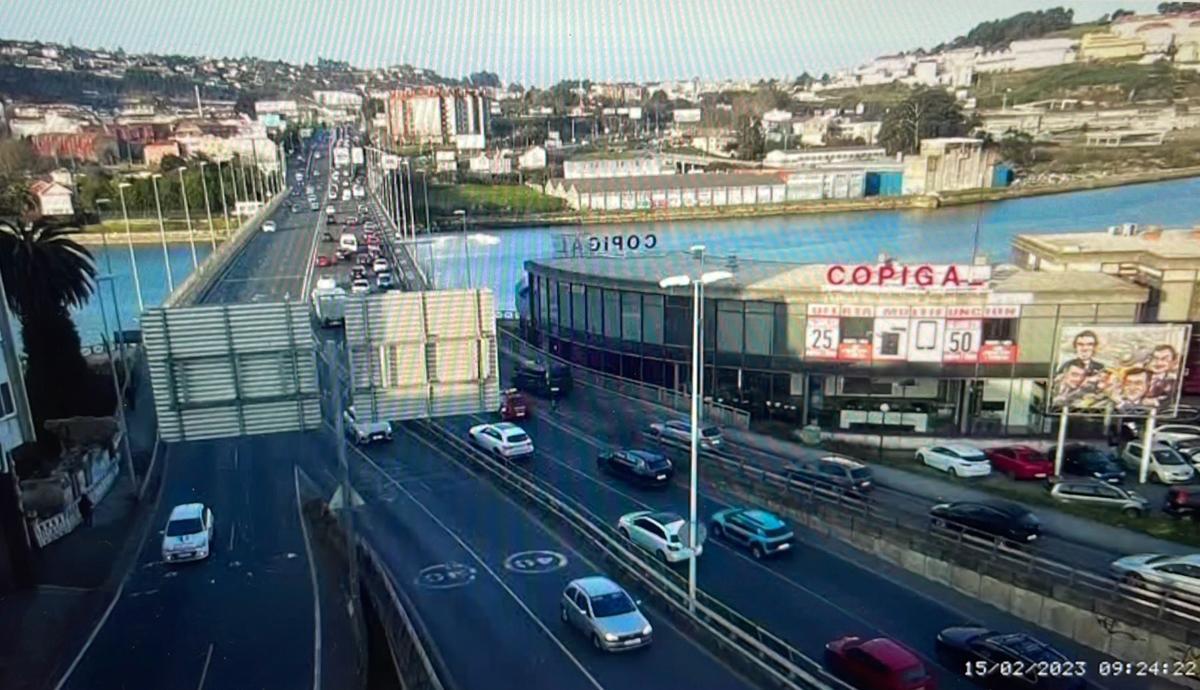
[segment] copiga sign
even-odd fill
[[[929,264],[905,265],[888,262],[881,264],[860,264],[856,265],[832,264],[827,268],[825,276],[825,288],[831,290],[938,290],[945,291],[986,289],[990,275],[990,267],[955,264],[945,265]]]

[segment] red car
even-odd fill
[[[530,410],[527,400],[522,394],[514,389],[502,392],[502,402],[500,410],[501,417],[505,421],[509,421],[528,418]]]
[[[936,690],[936,681],[926,668],[920,657],[901,644],[888,638],[878,638],[867,640],[854,636],[849,636],[829,642],[825,648],[825,662],[831,671],[861,690]]]
[[[1017,445],[985,449],[985,454],[990,461],[995,471],[1002,473],[1013,479],[1020,480],[1027,480],[1044,479],[1053,474],[1053,462],[1042,453],[1033,448],[1026,446]]]
[[[315,261],[315,265],[318,267],[328,267],[334,264],[329,256],[323,255],[317,255]]]

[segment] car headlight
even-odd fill
[[[618,636],[612,633],[605,633],[604,637],[606,641],[612,642],[616,642],[618,640]]]
[[[642,630],[642,635],[647,636],[651,634],[652,632],[652,628],[648,623]]]

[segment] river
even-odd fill
[[[978,222],[978,251],[995,261],[1009,260],[1011,239],[1018,234],[1041,234],[1076,230],[1095,231],[1124,221],[1184,228],[1200,222],[1200,177],[1154,183],[994,202],[984,205],[925,210],[878,211],[835,214],[564,227],[532,227],[490,231],[500,241],[492,246],[472,243],[469,252],[473,285],[495,289],[499,309],[515,309],[515,288],[524,275],[524,260],[552,257],[558,234],[582,232],[608,236],[653,233],[658,237],[654,251],[678,251],[700,242],[714,255],[808,263],[873,261],[881,251],[903,262],[970,262]],[[420,247],[423,263],[432,248],[439,287],[467,287],[467,262],[462,241],[448,235],[432,245]],[[135,248],[147,306],[158,304],[167,294],[161,247]],[[122,323],[128,329],[135,321],[137,307],[126,248],[110,248]],[[96,298],[75,316],[84,342],[98,342],[102,324]],[[176,284],[191,271],[190,251],[186,245],[171,247],[171,262]],[[95,251],[100,272],[107,272],[104,249]],[[116,327],[111,305],[107,305],[110,330]]]

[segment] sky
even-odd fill
[[[1082,0],[1062,3],[1051,0],[657,0],[57,0],[0,0],[0,37],[68,43],[90,48],[123,48],[127,51],[240,57],[244,55],[302,63],[321,57],[343,60],[364,68],[410,63],[455,78],[480,70],[494,71],[505,81],[544,86],[563,79],[656,81],[665,79],[784,78],[807,71],[816,75],[865,62],[875,56],[918,47],[930,47],[965,33],[978,22],[1060,5],[1074,9],[1076,21],[1090,20],[1118,8],[1151,13],[1157,0]]]

